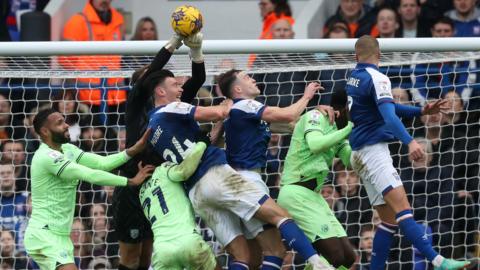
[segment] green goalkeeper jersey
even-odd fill
[[[127,178],[115,175],[107,172],[125,163],[129,158],[125,151],[117,154],[106,156],[101,156],[91,153],[87,153],[72,144],[63,144],[61,147],[61,152],[50,148],[43,142],[33,156],[31,167],[31,182],[32,212],[28,226],[34,228],[47,229],[57,234],[64,235],[69,235],[71,230],[74,215],[77,186],[80,180],[84,180],[94,184],[103,185],[124,186],[129,182]]]
[[[335,124],[331,125],[328,118],[319,111],[315,109],[309,111],[301,116],[297,122],[294,129],[289,149],[285,161],[283,173],[281,179],[281,185],[285,185],[308,180],[315,178],[317,181],[317,189],[321,188],[324,182],[324,178],[328,173],[331,167],[334,158],[339,151],[348,145],[348,140],[343,139],[331,147],[319,153],[314,154],[309,147],[306,138],[308,132],[317,131],[324,135],[330,134],[338,130]]]
[[[161,166],[157,167],[150,179],[142,185],[139,195],[145,216],[149,219],[152,225],[152,231],[154,235],[154,242],[160,242],[169,241],[196,232],[196,226],[192,207],[188,198],[185,193],[182,181],[186,180],[194,173],[200,162],[202,155],[206,148],[205,144],[201,142],[196,144],[192,151],[180,164],[176,164],[169,162],[165,162]]]

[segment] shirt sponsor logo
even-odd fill
[[[389,98],[393,98],[390,90],[389,83],[386,81],[380,81],[378,84],[378,89],[376,89],[377,97],[379,99],[389,97]]]
[[[160,126],[158,126],[155,131],[151,140],[149,141],[153,144],[151,145],[156,145],[156,144],[158,141],[163,132],[163,131]]]

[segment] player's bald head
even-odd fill
[[[365,36],[360,37],[355,44],[355,51],[357,58],[358,62],[362,62],[370,60],[378,60],[379,52],[379,44],[377,39],[373,37],[368,35],[363,35]]]

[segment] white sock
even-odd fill
[[[439,255],[437,255],[432,262],[432,264],[436,267],[440,267],[443,262],[445,258],[443,256]]]

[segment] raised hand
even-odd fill
[[[184,40],[184,44],[190,48],[190,54],[192,61],[197,62],[195,63],[203,62],[204,58],[202,50],[203,36],[202,32],[197,32],[197,33],[187,37]]]
[[[304,94],[303,96],[310,100],[311,99],[313,98],[315,94],[319,91],[323,91],[324,89],[320,84],[319,82],[310,82],[305,89]]]
[[[143,166],[142,162],[139,162],[138,165],[138,173],[134,176],[136,177],[131,178],[128,180],[128,184],[132,186],[137,186],[142,184],[147,178],[151,176],[156,166],[150,165]]]
[[[139,140],[132,146],[126,150],[128,156],[132,157],[138,154],[144,150],[148,142],[148,139],[151,133],[151,129],[147,129]]]
[[[448,101],[444,99],[440,99],[436,101],[435,102],[426,104],[422,109],[422,115],[427,115],[436,114],[440,112],[443,113],[447,113],[448,105]]]
[[[177,49],[181,47],[182,45],[182,41],[184,38],[184,37],[176,33],[174,33],[169,41],[166,43],[165,48],[171,52],[173,53],[175,49]]]

